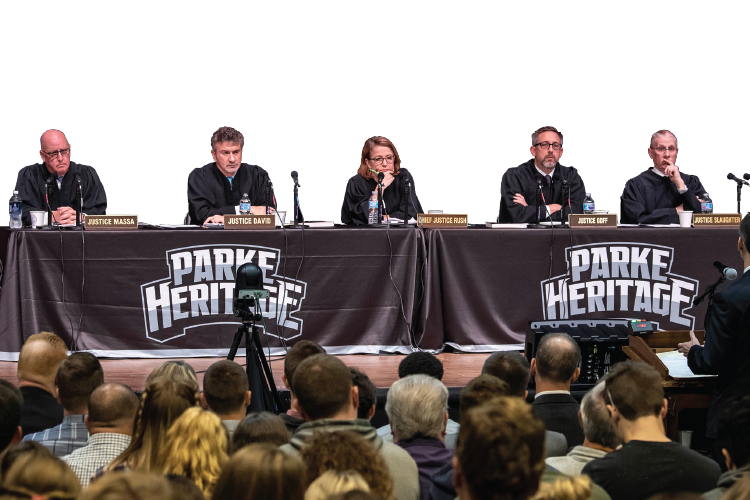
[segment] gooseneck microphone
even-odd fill
[[[51,217],[53,217],[51,208],[49,202],[49,196],[53,185],[56,181],[55,175],[50,175],[46,180],[45,184],[46,190],[45,200],[47,207],[47,216],[48,226],[51,226],[53,222]]]
[[[743,176],[744,179],[746,180],[750,180],[750,173],[745,173]]]
[[[737,178],[734,174],[731,173],[727,174],[727,179],[732,180],[739,184],[743,184],[749,186],[750,186],[750,183],[745,180],[744,180]],[[744,174],[747,175],[749,174]]]
[[[298,187],[300,187],[298,180],[298,174],[296,170],[291,172],[291,176],[294,181],[293,206],[294,204],[294,226],[295,228],[299,227],[300,223],[304,222],[299,205],[298,191]]]
[[[297,171],[292,171],[291,174],[292,179],[294,180],[295,186],[301,186],[298,182],[298,175]]]
[[[737,278],[737,272],[736,270],[725,265],[718,261],[714,261],[713,266],[725,277],[729,280],[733,280]]]

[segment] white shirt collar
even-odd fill
[[[538,393],[535,395],[535,399],[543,395],[556,394],[566,394],[570,395],[570,391],[562,390],[552,390],[550,391],[545,391]]]
[[[666,177],[666,175],[660,171],[655,167],[651,167],[651,171],[658,175],[658,176],[662,177]]]
[[[749,266],[745,268],[743,272],[743,274],[748,272],[749,269],[750,271],[750,266]]]
[[[544,172],[536,166],[535,162],[534,165],[536,169],[542,176],[543,177],[547,177],[545,176],[550,175],[551,178],[554,174],[556,168],[557,167],[553,168],[552,172],[548,174]]]

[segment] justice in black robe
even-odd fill
[[[682,204],[684,209],[701,214],[701,204],[696,196],[703,196],[705,191],[698,177],[679,172],[688,190],[681,195],[674,183],[667,177],[656,174],[653,170],[649,169],[626,183],[621,199],[621,223],[628,224],[664,224],[679,223],[679,216],[675,208]]]
[[[236,173],[231,184],[214,161],[200,168],[196,168],[190,173],[188,181],[188,191],[189,215],[191,224],[202,225],[206,219],[214,215],[235,214],[241,198],[244,193],[248,194],[252,206],[265,206],[267,202],[266,191],[266,185],[269,178],[268,173],[259,166],[242,163]],[[276,208],[276,200],[272,187],[268,201],[269,206]]]
[[[391,217],[405,220],[416,219],[417,213],[424,213],[416,193],[413,176],[404,168],[400,168],[399,174],[395,176],[391,184],[383,190],[383,203],[384,207],[383,214]],[[348,180],[341,212],[341,221],[345,224],[364,225],[368,224],[369,206],[369,201],[377,186],[377,181],[373,179],[368,179],[358,173]],[[407,177],[411,180],[411,200],[407,196],[405,190]]]
[[[533,159],[517,167],[508,169],[502,178],[500,211],[497,221],[501,223],[535,223],[537,219],[537,207],[540,206],[540,221],[549,220],[542,200],[537,201],[538,180],[542,182],[542,193],[547,204],[561,204],[564,208],[552,214],[552,221],[561,221],[563,209],[565,213],[564,222],[567,222],[567,215],[571,213],[576,214],[583,213],[583,201],[585,197],[585,186],[575,167],[567,167],[557,164],[551,178],[551,186],[547,184],[546,178],[538,172]],[[515,193],[522,194],[528,206],[524,206],[513,201]],[[563,199],[563,179],[569,187],[570,204],[567,198]]]
[[[19,172],[15,189],[19,192],[23,206],[22,223],[27,226],[31,224],[30,211],[47,211],[47,197],[46,181],[51,176],[55,176],[55,181],[50,183],[50,192],[49,203],[50,209],[54,211],[61,207],[67,207],[74,208],[76,196],[75,181],[77,174],[80,178],[83,190],[83,202],[82,213],[93,215],[106,215],[107,202],[105,190],[94,168],[71,161],[67,172],[62,179],[60,188],[58,188],[56,175],[51,174],[44,163],[38,163],[23,168]]]

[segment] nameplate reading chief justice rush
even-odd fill
[[[617,214],[569,214],[569,227],[574,228],[610,227],[617,227]]]
[[[467,222],[468,218],[467,214],[419,214],[417,218],[420,228],[466,228],[468,224]]]
[[[739,226],[742,218],[740,214],[693,214],[693,223],[694,227],[719,226]]]
[[[275,215],[246,215],[224,215],[224,229],[275,229]]]
[[[84,230],[138,230],[138,219],[137,215],[85,215],[83,223],[84,223]]]

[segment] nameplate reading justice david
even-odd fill
[[[693,226],[696,227],[721,226],[739,226],[742,219],[741,214],[693,214]]]
[[[85,215],[83,223],[85,230],[138,230],[138,219],[137,215]]]
[[[576,228],[617,227],[617,214],[569,214],[569,226],[572,228]]]
[[[275,229],[275,215],[246,215],[224,215],[224,229],[231,229],[229,230],[240,229],[246,230],[251,229]]]
[[[468,225],[468,216],[465,214],[419,214],[417,218],[418,224],[420,228],[466,228]]]

